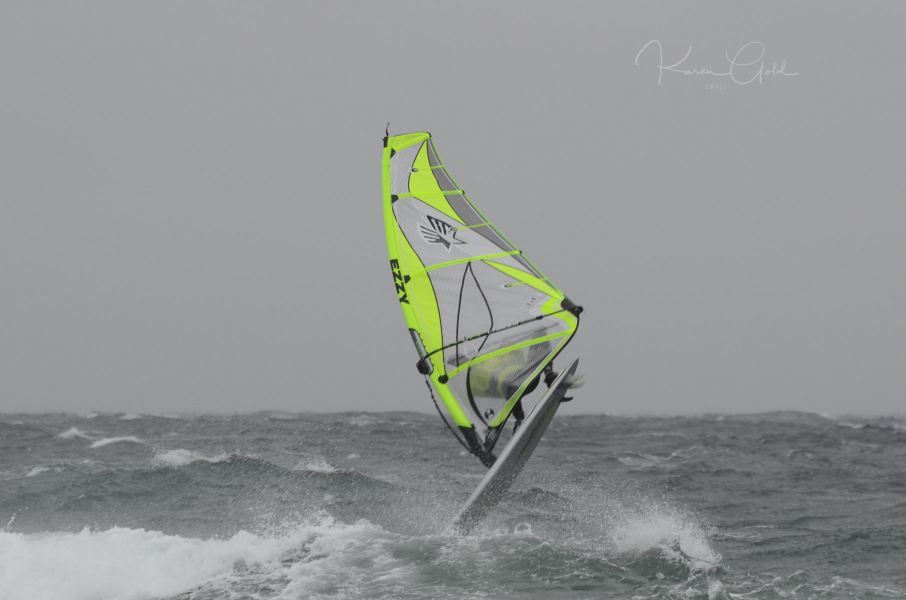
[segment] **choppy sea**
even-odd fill
[[[462,452],[434,415],[410,413],[258,414],[224,416],[93,414],[0,415],[0,599],[242,599],[685,598],[906,598],[906,418],[837,418],[801,413],[684,417],[558,416],[506,499],[472,535],[458,537],[448,530],[449,521],[483,475],[484,467]]]

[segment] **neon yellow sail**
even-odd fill
[[[419,132],[385,137],[383,153],[383,204],[388,252],[398,299],[419,356],[417,365],[439,397],[463,442],[475,455],[489,454],[501,428],[527,390],[534,387],[545,368],[570,340],[578,327],[580,309],[489,222],[453,180],[438,155],[429,132]]]

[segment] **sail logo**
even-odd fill
[[[398,260],[394,259],[389,261],[394,278],[394,281],[398,296],[399,302],[409,304],[407,292],[405,286],[410,280],[410,276],[402,274]]]
[[[441,220],[429,215],[426,215],[429,225],[422,223],[419,224],[419,232],[423,240],[429,244],[442,245],[449,253],[454,245],[466,244],[466,242],[457,238],[457,228]]]

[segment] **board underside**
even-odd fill
[[[453,523],[454,530],[460,534],[468,534],[503,497],[510,487],[535,449],[557,410],[567,390],[566,378],[575,373],[578,363],[577,358],[559,375],[543,398],[535,405],[507,446],[486,474],[458,514]]]

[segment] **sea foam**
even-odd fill
[[[196,539],[139,529],[113,528],[103,531],[83,530],[79,533],[24,534],[0,532],[0,600],[28,599],[35,600],[132,600],[172,596],[228,578],[237,564],[253,565],[277,561],[282,554],[300,542],[298,535],[274,538],[266,538],[242,531],[227,539]]]

